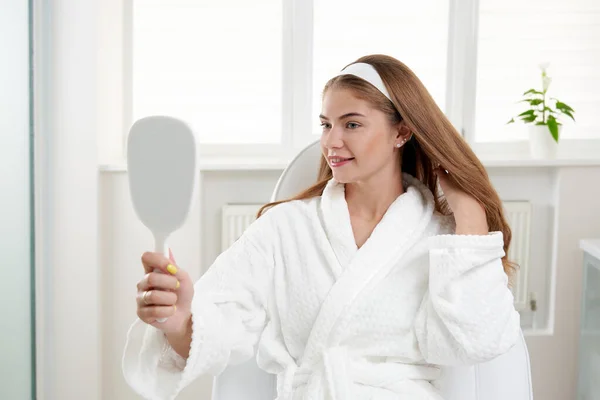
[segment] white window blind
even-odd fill
[[[477,83],[474,138],[478,142],[491,142],[527,140],[527,126],[521,123],[506,125],[507,121],[527,108],[523,103],[517,103],[522,97],[523,92],[531,88],[541,89],[540,63],[549,62],[548,74],[553,79],[548,92],[549,96],[557,98],[574,108],[576,123],[566,119],[563,127],[562,138],[600,138],[600,124],[597,117],[600,107],[600,3],[596,0],[480,0]]]
[[[280,143],[282,131],[282,0],[264,0],[258,1],[234,0],[133,0],[132,77],[132,111],[134,120],[150,114],[166,114],[182,118],[193,126],[201,143],[209,144]]]
[[[314,134],[322,134],[318,116],[321,110],[321,98],[322,90],[327,81],[336,74],[345,66],[362,56],[370,54],[387,54],[400,60],[413,70],[425,85],[443,111],[445,106],[449,0],[426,0],[418,2],[379,0],[315,0],[314,5],[313,64],[312,113]]]

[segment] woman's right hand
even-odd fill
[[[162,331],[169,336],[186,336],[191,329],[191,306],[194,293],[194,287],[188,273],[178,267],[175,263],[172,253],[170,251],[170,258],[166,258],[162,253],[152,252],[145,252],[142,257],[142,262],[146,275],[137,285],[137,315],[143,321]],[[158,322],[163,318],[168,318],[163,322]]]

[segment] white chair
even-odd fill
[[[517,344],[507,353],[491,361],[472,366],[445,368],[442,377],[438,383],[445,400],[533,400],[529,356],[524,338],[522,334]],[[220,375],[214,379],[212,400],[271,400],[276,398],[276,377],[259,369],[254,358],[244,364],[229,367]],[[319,144],[315,142],[300,152],[283,172],[274,190],[271,201],[289,198],[308,187],[316,181],[321,154]]]

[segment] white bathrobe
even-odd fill
[[[427,187],[411,176],[404,174],[406,192],[394,201],[365,244],[358,250],[354,239],[343,185],[331,179],[320,198],[286,203],[273,208],[251,225],[240,239],[220,256],[196,284],[192,312],[193,335],[189,358],[185,361],[172,350],[160,331],[137,320],[130,329],[123,359],[124,374],[129,385],[146,399],[174,399],[180,390],[201,374],[218,375],[228,366],[245,361],[256,354],[258,366],[277,376],[278,400],[321,399],[343,400],[350,399],[442,399],[434,385],[442,366],[462,365],[486,361],[508,351],[519,338],[519,319],[501,262],[504,253],[502,233],[496,231],[486,235],[454,235],[454,220],[434,212],[434,199]]]

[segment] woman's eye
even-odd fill
[[[351,129],[355,129],[359,127],[359,124],[353,122],[349,122],[347,125],[347,128]]]
[[[325,129],[329,129],[330,127],[331,126],[327,123],[323,122],[322,124],[321,122],[321,126]]]

